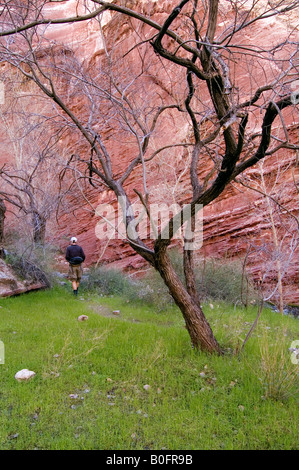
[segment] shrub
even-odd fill
[[[289,347],[288,338],[280,336],[274,342],[274,344],[269,345],[268,337],[264,336],[260,347],[262,363],[259,373],[260,377],[259,378],[264,388],[265,397],[270,398],[274,400],[283,401],[293,396],[298,396],[298,364],[293,364],[291,360],[291,353]]]
[[[159,311],[166,309],[170,305],[174,303],[174,302],[166,286],[158,273],[153,270],[149,270],[149,273],[142,279],[138,280],[131,284],[130,289],[126,292],[126,296],[130,301],[139,300],[150,305],[155,307]]]
[[[80,291],[94,293],[104,296],[122,296],[126,299],[132,301],[140,301],[150,305],[154,305],[157,310],[162,310],[168,306],[173,301],[167,289],[159,275],[154,270],[150,270],[150,273],[142,279],[136,280],[132,280],[121,271],[104,266],[100,267],[93,267],[81,278]]]
[[[93,266],[83,278],[81,284],[81,289],[86,292],[95,292],[101,295],[121,295],[127,299],[133,301],[139,300],[153,306],[159,311],[163,310],[174,302],[166,286],[160,276],[154,269],[150,268],[147,273],[142,279],[132,280],[120,271],[103,266],[97,268]],[[242,296],[242,284],[244,280],[242,273],[242,268],[238,262],[231,262],[224,260],[209,260],[207,261],[197,260],[196,265],[196,278],[199,295],[202,301],[224,301],[235,304],[238,303],[244,303]],[[182,255],[175,249],[170,251],[170,257],[173,265],[182,281],[184,282]],[[249,293],[246,292],[248,302],[256,297],[253,288],[249,284]]]
[[[131,289],[131,285],[130,281],[122,272],[115,269],[111,269],[103,267],[92,267],[89,271],[83,278],[80,286],[82,291],[90,292],[94,292],[100,295],[123,295]]]
[[[9,252],[5,259],[6,263],[10,265],[15,273],[22,279],[32,281],[39,282],[43,284],[49,288],[51,284],[50,278],[44,270],[42,266],[39,266],[37,261],[33,261],[13,252]]]
[[[244,276],[241,264],[237,261],[208,259],[197,261],[196,272],[197,287],[202,300],[221,300],[235,304],[247,304],[252,301],[257,299],[257,294],[246,276]]]
[[[234,304],[247,304],[252,301],[257,299],[257,295],[253,287],[243,273],[241,264],[237,261],[219,260],[203,260],[197,259],[195,263],[195,272],[197,288],[202,302],[213,301],[224,301]],[[141,299],[145,302],[153,305],[160,310],[162,310],[174,302],[162,280],[159,274],[152,269],[150,269],[145,277],[137,283],[138,289],[131,290],[130,295]],[[184,284],[183,262],[182,256],[175,248],[170,253],[171,263]]]

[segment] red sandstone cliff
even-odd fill
[[[265,285],[275,285],[276,280],[275,265],[273,261],[273,232],[265,199],[261,193],[252,191],[238,183],[232,183],[220,198],[204,209],[203,228],[203,248],[199,251],[200,256],[224,257],[244,259],[248,255],[248,270],[258,282],[265,274]],[[70,235],[77,235],[86,252],[88,265],[97,262],[111,263],[127,270],[133,270],[144,266],[144,262],[122,239],[101,240],[96,235],[96,229],[101,219],[91,210],[102,204],[108,203],[117,208],[114,194],[105,190],[93,190],[90,186],[87,190],[88,204],[79,191],[74,192],[69,201],[72,211],[60,215],[59,224],[55,240],[64,250]],[[292,240],[296,230],[290,221],[299,215],[299,205],[298,190],[293,181],[299,176],[294,153],[285,149],[278,152],[275,158],[268,158],[263,166],[264,177],[271,196],[279,200],[281,210],[277,211],[275,222],[280,242],[284,250],[288,265],[284,278],[286,302],[299,303],[299,276],[297,267],[299,258],[298,250],[293,250]],[[188,173],[183,166],[189,155],[185,149],[155,160],[148,166],[148,178],[150,189],[154,202],[172,202],[164,200],[164,192],[169,195],[169,187],[179,196],[179,202],[189,203],[191,195]],[[76,56],[82,61],[88,62],[91,67],[98,67],[103,54],[103,48],[97,23],[90,22],[64,26],[49,26],[46,31],[47,38],[75,50]],[[253,24],[246,36],[237,37],[240,46],[254,41],[256,47],[269,43],[284,33],[288,25],[279,20],[270,19],[264,21],[262,29]],[[113,14],[107,13],[105,17],[105,28],[109,30],[114,41],[121,43],[125,52],[133,46],[132,35],[132,27],[136,23],[123,21],[117,22]],[[148,75],[148,94],[155,87],[160,87],[160,96],[167,101],[167,96],[180,92],[179,80],[171,69],[158,80],[154,64]],[[115,171],[120,175],[130,158],[130,149],[122,144],[115,135],[106,136],[115,157]],[[142,9],[152,8],[156,21],[163,20],[177,2],[140,2],[134,2]],[[60,16],[62,11],[64,16],[74,15],[78,2],[73,0],[49,4],[46,13],[53,18]],[[171,119],[176,121],[176,136],[181,139],[191,131],[186,119],[173,112]],[[164,119],[155,138],[158,146],[162,142],[169,143],[175,136],[169,136],[170,123],[169,119]],[[298,122],[290,111],[286,118],[286,124],[292,136],[292,142],[299,144]],[[127,183],[128,191],[137,203],[138,199],[133,190],[141,187],[140,177],[142,169],[138,169]],[[242,182],[259,190],[261,168],[255,168],[246,173],[248,179]],[[241,90],[247,90],[247,70],[242,70],[241,64],[235,64]],[[224,1],[221,5],[223,22],[217,27],[224,28],[229,11]],[[139,51],[133,50],[127,59],[133,68]],[[78,111],[82,106],[79,97],[74,109]],[[281,125],[278,121],[276,127],[277,136],[282,131]],[[258,122],[251,121],[252,132],[258,126]],[[256,80],[262,72],[258,68]],[[85,146],[80,143],[82,153]],[[278,177],[278,173],[283,173],[283,177]],[[80,153],[80,147],[75,150]],[[173,83],[169,82],[171,76]]]

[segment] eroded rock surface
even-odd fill
[[[21,280],[14,272],[11,266],[7,265],[4,261],[0,259],[0,297],[6,297],[21,294],[29,291],[41,289],[47,286],[42,282],[38,282],[26,280]]]

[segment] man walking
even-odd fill
[[[83,271],[82,267],[82,263],[83,263],[85,259],[85,255],[83,250],[81,246],[77,245],[77,238],[72,236],[71,241],[71,245],[67,246],[65,258],[69,263],[69,267],[68,278],[72,283],[73,292],[76,297],[77,295],[79,286]]]

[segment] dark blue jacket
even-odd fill
[[[85,259],[85,255],[83,250],[81,246],[77,245],[69,245],[66,250],[65,260],[66,259],[71,265],[72,263],[72,259],[75,258],[79,257],[82,258],[82,263]]]

